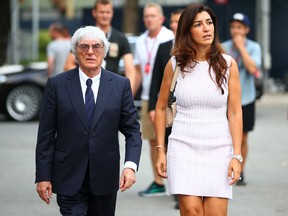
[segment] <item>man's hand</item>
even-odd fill
[[[236,48],[240,50],[241,48],[245,47],[246,39],[245,37],[239,34],[236,35],[232,38],[233,42],[236,47]]]
[[[44,181],[42,182],[38,182],[37,185],[36,190],[38,193],[39,197],[49,205],[50,201],[52,198],[52,185],[50,181]]]
[[[151,121],[154,123],[155,119],[155,110],[151,110],[148,114]]]
[[[122,173],[120,181],[120,188],[121,192],[123,192],[128,189],[136,182],[135,171],[133,169],[129,168],[125,168]]]

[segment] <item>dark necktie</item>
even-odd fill
[[[91,79],[87,79],[86,83],[87,87],[85,95],[85,103],[86,111],[88,119],[89,129],[90,127],[92,122],[94,111],[95,106],[94,95],[92,89],[91,90],[92,81]]]

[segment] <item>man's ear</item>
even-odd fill
[[[96,12],[94,7],[91,11],[91,14],[93,18],[96,18]]]
[[[162,16],[162,25],[165,21],[165,16]]]
[[[245,30],[246,34],[247,35],[250,31],[250,29],[247,25]]]

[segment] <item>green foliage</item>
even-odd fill
[[[46,61],[47,59],[46,50],[49,42],[51,41],[48,30],[43,30],[39,31],[39,46],[38,61]]]
[[[39,33],[38,37],[39,41],[38,48],[38,59],[34,60],[30,59],[22,59],[20,63],[20,64],[25,65],[27,65],[32,62],[40,62],[47,61],[47,55],[46,51],[48,44],[51,40],[49,33],[47,29],[43,30],[40,30]]]

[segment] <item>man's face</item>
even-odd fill
[[[78,43],[77,47],[76,54],[78,62],[79,65],[84,72],[93,71],[94,71],[100,68],[104,57],[104,54],[103,43],[94,39],[83,39]]]
[[[237,35],[239,35],[243,37],[247,37],[246,36],[249,32],[249,27],[248,27],[242,23],[238,21],[232,21],[230,24],[230,33],[232,38],[236,36]]]
[[[97,4],[95,8],[92,11],[92,15],[95,19],[96,23],[96,25],[101,27],[102,26],[110,26],[113,16],[113,9],[112,4]]]
[[[178,25],[178,22],[180,18],[181,14],[172,14],[170,20],[170,28],[173,32],[175,36],[176,34],[177,29]]]
[[[164,17],[161,15],[156,7],[148,7],[144,9],[143,19],[145,27],[150,31],[156,30],[160,27],[161,27],[164,21]]]

